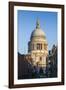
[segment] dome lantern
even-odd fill
[[[36,29],[39,29],[40,27],[40,22],[38,18],[36,24]]]

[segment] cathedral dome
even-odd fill
[[[39,19],[38,21],[37,19],[36,28],[31,34],[31,38],[36,37],[44,37],[45,39],[45,34],[40,27]]]
[[[31,37],[38,36],[45,36],[44,32],[40,29],[36,29],[32,32]]]

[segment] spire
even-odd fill
[[[38,28],[39,30],[40,26],[40,22],[38,18],[37,20],[36,24],[36,28]]]

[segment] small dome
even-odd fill
[[[36,28],[33,32],[32,31],[31,38],[34,37],[44,37],[45,39],[45,34],[40,27],[39,19],[38,21],[37,19]]]

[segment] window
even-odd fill
[[[40,44],[40,49],[42,49],[42,44]]]
[[[32,46],[32,50],[34,50],[34,43]]]
[[[37,44],[37,50],[41,49],[40,48],[40,44]]]
[[[38,43],[37,46],[37,50],[41,50],[42,48],[42,44]]]
[[[42,59],[42,57],[40,57],[40,62]]]

